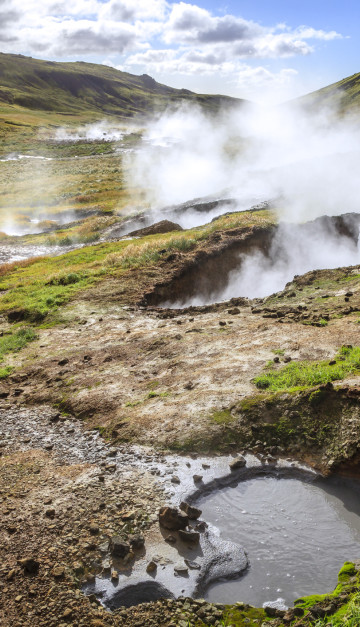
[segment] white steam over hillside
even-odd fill
[[[353,223],[351,237],[332,228],[324,221],[317,221],[306,228],[297,228],[296,224],[304,223],[325,215],[358,214],[360,202],[360,129],[354,120],[338,118],[333,110],[307,112],[294,104],[270,109],[258,107],[234,112],[215,119],[204,116],[200,111],[187,109],[166,115],[152,125],[148,132],[149,145],[132,156],[131,176],[133,182],[145,189],[157,217],[161,207],[182,203],[202,196],[231,197],[237,200],[232,210],[243,210],[262,200],[273,200],[279,215],[280,225],[268,251],[260,250],[239,257],[239,267],[228,276],[224,276],[223,291],[206,296],[200,294],[176,305],[202,304],[209,301],[228,299],[235,296],[262,297],[282,289],[294,276],[315,269],[354,265],[360,263],[360,255],[358,238],[359,222],[349,215],[348,220]],[[207,221],[214,215],[187,211],[182,219],[180,212],[177,221],[188,228]],[[224,213],[228,208],[220,206],[216,213]]]
[[[238,110],[216,118],[206,117],[200,110],[187,108],[164,116],[150,126],[147,132],[148,145],[131,157],[130,182],[145,189],[154,209],[226,191],[237,198],[242,210],[248,201],[279,198],[283,219],[301,221],[323,215],[335,215],[347,212],[358,212],[360,187],[359,171],[360,163],[360,127],[353,121],[341,120],[330,110],[310,113],[294,105],[267,109],[259,107]]]

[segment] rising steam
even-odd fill
[[[184,109],[165,115],[151,126],[147,133],[148,145],[132,156],[131,181],[143,188],[157,216],[160,208],[183,203],[189,199],[204,196],[236,198],[236,205],[232,210],[243,210],[262,200],[275,199],[281,225],[272,243],[268,254],[258,251],[239,259],[239,269],[231,273],[221,293],[212,294],[210,300],[228,299],[234,296],[262,297],[279,290],[297,274],[301,274],[313,269],[332,268],[360,263],[357,223],[355,237],[349,238],[323,226],[321,221],[300,229],[296,225],[325,215],[334,216],[349,213],[359,214],[360,184],[360,127],[355,119],[340,117],[335,110],[314,108],[310,110],[292,104],[274,108],[249,107],[211,118],[197,109]],[[207,221],[205,216],[186,211],[177,221],[187,228]],[[186,302],[179,301],[177,305],[202,304],[210,299],[200,294]],[[217,214],[227,210],[220,205]]]
[[[329,109],[308,112],[296,104],[272,108],[252,107],[243,108],[214,117],[205,116],[199,109],[184,109],[165,115],[147,130],[147,145],[131,157],[130,182],[144,189],[153,208],[182,203],[192,198],[226,193],[236,196],[240,209],[250,206],[248,202],[277,198],[281,201],[281,218],[297,222],[316,218],[321,215],[333,215],[358,210],[359,204],[360,180],[358,176],[360,161],[360,127],[354,120],[342,119]]]

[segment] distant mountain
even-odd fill
[[[206,110],[213,112],[225,107],[239,106],[247,101],[220,95],[202,95],[183,89],[176,89],[162,85],[146,74],[139,76],[117,70],[108,66],[81,62],[57,62],[45,61],[19,55],[0,53],[0,104],[17,105],[28,109],[62,113],[67,114],[97,113],[121,116],[128,118],[137,115],[145,116],[164,109],[171,103],[197,103]]]
[[[360,72],[338,82],[311,93],[297,100],[306,106],[336,106],[340,113],[346,114],[349,113],[360,113]]]

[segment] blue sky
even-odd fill
[[[175,87],[184,87],[199,92],[221,93],[260,101],[281,101],[306,93],[359,71],[360,3],[353,0],[340,2],[329,0],[262,0],[258,1],[210,0],[179,1],[169,0],[74,0],[70,2],[61,0],[0,0],[0,50],[54,60],[81,60],[107,64],[135,74],[147,73],[159,81]]]

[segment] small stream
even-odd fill
[[[204,519],[217,528],[222,538],[244,546],[251,565],[240,579],[215,582],[207,591],[206,597],[209,601],[227,603],[242,601],[258,606],[277,601],[278,605],[292,605],[294,600],[305,595],[330,592],[336,585],[338,572],[346,560],[353,560],[360,557],[360,483],[352,480],[338,478],[325,479],[321,478],[305,481],[294,478],[279,478],[272,476],[248,479],[231,487],[227,487],[200,498],[196,504],[202,509]]]

